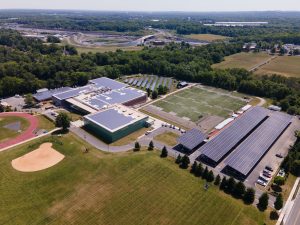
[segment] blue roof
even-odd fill
[[[33,97],[38,101],[43,101],[51,99],[52,95],[57,94],[70,90],[72,90],[72,88],[68,87],[63,87],[59,88],[48,90],[34,94]]]
[[[113,90],[121,89],[127,86],[126,84],[110,79],[106,77],[100,77],[102,78],[93,79],[95,80],[90,80],[90,83],[92,83],[98,86],[99,87],[105,87],[110,89]]]
[[[121,113],[114,109],[109,109],[104,111],[103,111],[90,115],[86,116],[87,119],[99,125],[109,129],[110,130],[114,130],[118,128],[126,125],[135,120],[136,119],[130,116],[127,116]]]
[[[192,129],[188,131],[180,137],[178,138],[178,142],[190,150],[194,149],[195,148],[203,142],[207,137],[208,136],[200,131],[201,130],[196,129]]]

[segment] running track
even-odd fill
[[[36,136],[35,133],[36,130],[37,132],[38,124],[38,119],[35,117],[29,114],[25,113],[11,112],[7,112],[9,113],[0,113],[0,118],[3,117],[13,116],[20,117],[24,118],[28,120],[30,124],[28,128],[19,135],[16,137],[0,143],[0,149],[13,145],[14,145],[27,140]]]

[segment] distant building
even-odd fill
[[[280,111],[283,109],[281,107],[273,105],[271,105],[267,108],[274,111]]]
[[[267,22],[214,22],[216,23],[205,24],[203,25],[210,26],[217,26],[234,27],[242,27],[246,26],[250,27],[266,25],[269,23]]]
[[[183,88],[189,85],[188,84],[188,83],[184,81],[181,82],[180,81],[177,85],[177,88],[181,89],[179,88]]]
[[[254,42],[250,42],[252,43],[245,43],[243,46],[243,50],[246,51],[253,51],[257,48],[257,44]]]

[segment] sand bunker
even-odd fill
[[[14,169],[15,169],[22,172],[33,172],[43,170],[51,167],[55,165],[64,159],[64,155],[52,148],[52,143],[43,143],[39,148],[20,157],[13,160],[12,161],[11,163]]]

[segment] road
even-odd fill
[[[290,212],[288,217],[287,218],[285,223],[283,224],[286,225],[300,225],[300,193],[299,190],[296,198],[294,201],[294,204],[292,210]]]

